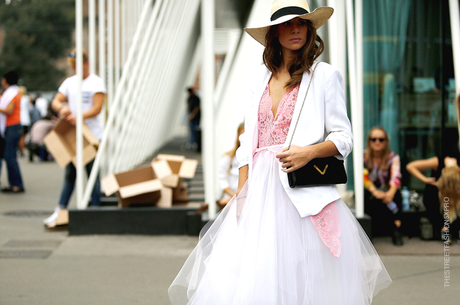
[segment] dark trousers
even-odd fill
[[[365,213],[369,215],[372,219],[372,232],[373,236],[377,236],[388,235],[392,233],[395,228],[394,220],[401,220],[402,208],[402,199],[401,194],[399,190],[395,193],[395,196],[393,200],[397,205],[399,209],[395,215],[380,199],[375,198],[369,191],[365,190]]]
[[[192,145],[197,145],[198,139],[198,133],[199,121],[190,121],[189,124],[190,133],[189,140],[189,144]]]
[[[39,159],[42,161],[48,161],[49,157],[49,154],[47,149],[45,145],[42,145],[34,143],[29,143],[27,146],[27,147],[29,151],[29,161],[33,163],[34,155],[36,155],[41,158]]]
[[[69,202],[73,192],[75,186],[76,176],[76,169],[72,162],[66,166],[65,171],[64,182],[59,201],[59,205],[61,209],[67,208]],[[93,189],[90,202],[90,206],[100,206],[101,189],[99,175],[98,175]],[[93,166],[94,160],[85,166],[88,178],[90,174]]]
[[[8,179],[10,186],[14,186],[22,188],[24,187],[20,170],[19,165],[17,161],[17,153],[19,141],[23,133],[23,129],[21,125],[17,124],[12,126],[7,126],[5,130],[4,147],[3,154],[3,158],[6,162],[8,174]],[[0,160],[0,174],[1,172],[2,163]]]

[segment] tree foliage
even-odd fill
[[[66,52],[72,45],[72,34],[75,27],[75,0],[14,0],[6,1],[0,0],[0,31],[4,31],[5,35],[2,48],[0,52],[0,74],[10,70],[16,70],[23,84],[30,90],[55,90],[65,75],[65,71],[57,68],[55,64],[57,59],[64,57]]]

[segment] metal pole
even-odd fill
[[[82,129],[83,125],[82,112],[82,98],[81,85],[83,73],[83,54],[82,56],[83,48],[83,5],[82,0],[77,0],[76,3],[76,61],[77,87],[77,106],[76,139],[76,169],[77,173],[76,182],[76,190],[77,208],[80,209],[86,207],[82,200],[83,198],[83,144]]]
[[[357,112],[359,127],[359,132],[354,134],[355,140],[354,156],[356,155],[357,166],[355,168],[359,167],[359,171],[355,173],[355,187],[356,217],[361,219],[364,215],[364,197],[363,164],[363,144],[364,135],[363,130],[363,87],[364,86],[363,65],[363,0],[355,0],[355,17],[356,25],[355,23],[356,55],[356,97],[358,113]]]
[[[95,0],[89,0],[89,17],[88,15],[89,21],[89,56],[90,72],[92,73],[96,73],[96,9]]]
[[[356,215],[357,218],[362,218],[364,215],[364,200],[363,177],[363,159],[362,152],[363,142],[362,131],[363,125],[362,108],[358,99],[356,55],[355,46],[355,37],[354,16],[352,0],[347,0],[346,4],[347,18],[347,33],[348,49],[350,89],[351,109],[353,125],[352,123],[354,138],[353,144],[354,146],[353,160],[354,176],[354,183]]]
[[[106,83],[105,59],[106,58],[105,49],[105,38],[106,40],[105,33],[105,1],[103,0],[99,0],[99,75],[103,80]]]
[[[120,0],[115,0],[115,86],[118,84],[120,76]]]
[[[460,133],[460,103],[459,99],[460,93],[460,35],[460,11],[459,4],[458,0],[449,0],[449,6],[451,26],[451,31],[453,54],[454,70],[456,90],[456,101],[453,102],[456,103],[457,115],[457,121],[459,133]]]
[[[344,26],[346,23],[346,14],[345,3],[341,0],[328,0],[327,5],[334,8],[334,13],[332,18],[328,21],[329,53],[330,63],[340,71],[346,83],[347,78],[346,77],[347,73],[346,66],[346,27]],[[347,189],[347,185],[336,185],[340,193],[344,193]],[[345,84],[343,89],[345,98],[347,98],[347,87]],[[348,163],[349,159],[344,162]]]
[[[122,14],[121,19],[122,25],[121,32],[122,37],[121,38],[122,50],[121,59],[124,67],[125,60],[126,62],[127,53],[126,48],[127,50],[127,32],[128,34],[127,28],[128,24],[127,19],[127,13],[126,0],[122,0],[121,7]]]
[[[202,124],[204,133],[202,149],[203,147],[203,164],[205,181],[205,201],[209,206],[209,218],[214,219],[216,215],[215,192],[214,181],[215,183],[214,158],[214,104],[213,100],[214,82],[214,70],[215,60],[213,47],[214,43],[213,37],[215,25],[214,0],[202,0],[201,7],[201,32],[203,47],[203,57],[200,81],[201,89],[201,107],[203,116]]]
[[[107,80],[108,100],[108,109],[112,105],[113,97],[113,91],[114,87],[113,82],[114,77],[113,72],[113,15],[113,0],[107,0],[107,38],[107,46],[108,54],[107,52],[108,61],[107,59],[108,76]]]

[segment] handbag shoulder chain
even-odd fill
[[[315,66],[311,74],[310,80],[308,85],[306,93],[300,110],[299,113],[291,138],[288,146],[288,150],[289,150],[295,133],[298,122],[300,118],[301,113],[303,109],[304,104],[310,88],[311,83],[313,79],[315,71],[319,63],[318,61]]]

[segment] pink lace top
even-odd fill
[[[272,107],[272,101],[269,92],[269,85],[267,84],[260,103],[259,106],[258,122],[259,126],[258,132],[259,138],[258,147],[261,148],[285,143],[298,95],[299,85],[294,88],[287,91],[284,95],[278,106],[277,112],[275,117],[273,116]]]
[[[287,91],[280,102],[275,117],[273,116],[272,107],[272,101],[269,92],[269,85],[267,84],[263,94],[259,105],[258,120],[258,134],[259,138],[258,143],[258,150],[262,150],[263,148],[267,148],[271,151],[280,152],[288,134],[289,129],[297,99],[299,89],[299,85],[292,89]],[[310,217],[310,218],[322,241],[330,250],[334,257],[339,257],[341,250],[341,244],[339,238],[341,234],[341,230],[339,220],[339,213],[335,203],[330,203],[318,214]],[[276,144],[277,148],[270,148]]]

